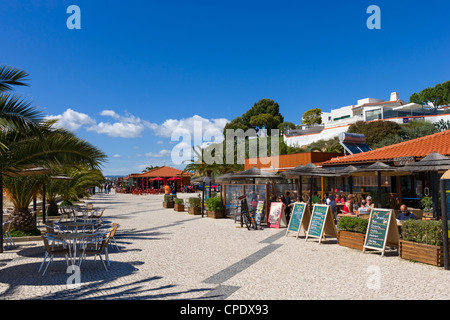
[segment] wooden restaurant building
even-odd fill
[[[148,192],[154,190],[161,190],[167,184],[175,185],[179,192],[183,186],[189,186],[191,183],[191,173],[182,173],[182,170],[166,166],[162,166],[142,173],[130,174],[127,176],[122,178],[118,178],[117,187],[118,192],[126,193],[141,192],[143,191]]]
[[[282,172],[294,168],[299,165],[304,165],[311,163],[328,170],[339,171],[351,165],[361,170],[375,163],[380,162],[394,168],[399,168],[411,163],[419,161],[431,153],[436,152],[444,156],[450,157],[450,130],[369,151],[350,155],[320,152],[312,152],[278,156],[278,159],[263,158],[251,159],[246,159],[244,170],[254,167],[264,170],[274,172]],[[402,203],[411,208],[422,208],[421,199],[425,197],[431,197],[433,192],[439,188],[438,178],[445,171],[441,171],[435,176],[429,172],[411,173],[403,175],[387,175],[382,177],[381,185],[382,193],[382,207],[398,209]],[[246,183],[236,182],[223,183],[224,195],[227,216],[232,216],[236,206],[235,198],[243,194],[255,194],[262,199],[284,195],[289,192],[294,198],[301,193],[303,201],[309,201],[311,177],[306,176],[287,179],[281,182],[265,183],[258,184],[250,181]],[[326,177],[322,176],[312,178],[313,194],[320,199],[324,198],[325,194],[338,194],[346,196],[351,192],[359,200],[368,196],[377,197],[378,180],[376,176],[365,175],[351,177],[343,176]]]

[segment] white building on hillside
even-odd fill
[[[329,112],[322,112],[322,124],[315,126],[302,126],[302,129],[291,130],[284,135],[284,141],[291,146],[305,146],[322,139],[327,140],[336,137],[341,133],[347,131],[351,124],[361,121],[383,121],[387,120],[399,123],[405,123],[415,120],[426,120],[432,122],[437,122],[442,119],[446,121],[450,119],[450,114],[444,114],[442,110],[437,110],[429,106],[424,106],[413,103],[408,103],[400,99],[398,92],[392,92],[389,101],[371,98],[367,98],[358,100],[356,105],[345,106],[337,109],[333,109]]]

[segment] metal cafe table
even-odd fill
[[[55,238],[59,238],[68,242],[71,247],[71,257],[74,264],[77,262],[77,249],[82,249],[86,242],[98,233],[92,232],[86,232],[84,229],[90,227],[93,232],[96,222],[75,221],[58,222],[57,224],[62,231],[69,231],[60,233],[54,235]],[[77,232],[80,227],[82,230],[81,232]]]

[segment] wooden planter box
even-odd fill
[[[440,267],[444,267],[444,257],[443,246],[437,246],[418,243],[404,240],[399,240],[399,256],[404,259],[411,260]]]
[[[355,249],[362,250],[363,250],[363,247],[365,239],[365,234],[353,232],[348,231],[338,230],[338,234],[337,241],[339,245]]]
[[[174,202],[163,202],[163,207],[166,208],[174,208]]]
[[[180,212],[184,212],[185,208],[184,204],[174,204],[174,211]]]
[[[188,213],[192,215],[200,215],[201,213],[201,207],[188,207]]]
[[[224,218],[224,210],[212,211],[207,210],[207,217],[217,219]]]

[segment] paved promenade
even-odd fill
[[[162,195],[139,196],[126,194],[97,194],[91,198],[94,206],[106,208],[104,216],[107,221],[120,223],[120,227],[116,236],[120,251],[110,252],[111,265],[107,273],[100,261],[89,258],[81,267],[80,285],[74,288],[68,287],[67,282],[71,274],[66,272],[66,264],[63,258],[56,258],[43,277],[37,272],[44,255],[42,242],[22,242],[0,255],[0,299],[213,299],[288,300],[317,299],[406,299],[423,300],[450,299],[450,272],[439,268],[400,259],[393,250],[383,257],[378,253],[366,253],[338,246],[334,238],[320,245],[315,239],[285,237],[285,229],[249,230],[240,228],[230,219],[213,219],[162,208]],[[193,195],[182,194],[178,197],[187,197]]]

